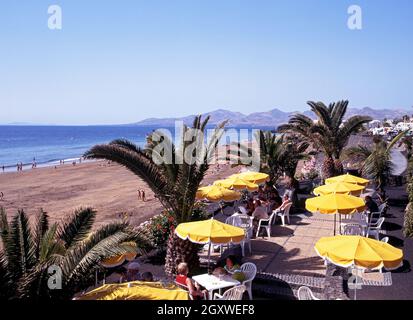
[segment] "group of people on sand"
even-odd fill
[[[19,164],[18,162],[16,166],[17,168],[17,172],[22,172],[23,170],[23,164],[21,161]]]
[[[142,200],[144,203],[146,200],[146,195],[145,190],[141,189],[139,189],[137,190],[138,200]]]
[[[177,274],[175,279],[175,283],[179,286],[187,290],[191,296],[195,299],[208,299],[207,290],[194,281],[189,275],[189,268],[187,263],[183,262],[177,266]],[[229,276],[238,281],[242,283],[246,278],[245,274],[241,270],[240,265],[237,261],[236,256],[231,255],[226,258],[224,267],[219,267],[215,268],[212,274],[216,276]]]

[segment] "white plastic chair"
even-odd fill
[[[374,212],[370,213],[370,222],[376,223],[384,214],[387,208],[387,203],[383,203],[383,204],[379,206],[379,210],[378,212]]]
[[[247,215],[242,214],[237,216],[239,219],[239,223],[237,226],[244,229],[248,234],[249,238],[252,238],[253,232],[253,218]]]
[[[231,216],[227,218],[225,223],[230,225],[237,226],[240,224],[239,215],[235,215]]]
[[[285,226],[285,220],[286,218],[289,225],[290,223],[290,219],[289,215],[291,207],[292,207],[292,203],[291,203],[287,205],[283,210],[279,211],[276,210],[277,214],[277,216],[281,217],[282,222],[282,226]]]
[[[379,240],[379,237],[382,225],[383,225],[385,218],[381,217],[376,223],[370,223],[366,234],[367,237],[373,236],[376,240]]]
[[[299,300],[320,300],[319,298],[315,297],[313,293],[310,288],[306,287],[307,286],[303,286],[299,288],[297,294]]]
[[[249,262],[242,265],[241,265],[240,269],[244,274],[246,277],[242,284],[243,285],[245,286],[248,293],[249,299],[252,300],[252,282],[255,278],[257,272],[257,268],[255,264]]]
[[[224,292],[223,296],[215,292],[213,300],[242,300],[243,294],[245,292],[246,288],[244,285],[241,285],[234,287]]]
[[[387,243],[389,242],[389,237],[385,237],[380,240],[381,241]]]
[[[257,230],[256,235],[257,239],[259,237],[259,233],[262,227],[263,228],[266,230],[266,231],[269,238],[271,237],[271,225],[272,225],[274,220],[277,213],[278,212],[274,211],[273,212],[269,218],[267,219],[260,219],[259,221]]]
[[[242,206],[239,206],[239,209],[242,214],[247,215],[247,213],[248,213],[246,208]]]
[[[344,226],[342,235],[351,235],[362,236],[363,234],[363,227],[360,225],[356,223],[351,223],[344,225]]]
[[[245,232],[245,236],[244,240],[240,243],[242,251],[242,256],[245,256],[245,247],[247,244],[249,251],[249,253],[252,254],[251,238],[248,231],[246,229]]]

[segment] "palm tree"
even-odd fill
[[[388,143],[381,138],[375,137],[374,141],[374,145],[372,149],[370,149],[364,146],[352,147],[345,150],[344,155],[346,157],[357,161],[363,163],[362,168],[363,175],[370,177],[376,182],[377,189],[384,195],[385,193],[384,188],[386,184],[388,176],[390,175],[393,168],[393,165],[391,161],[391,151],[394,146],[406,135],[407,131],[405,131],[397,135],[392,141]]]
[[[120,164],[128,169],[147,183],[165,209],[173,215],[178,223],[192,221],[196,193],[209,167],[209,163],[213,157],[222,134],[226,122],[219,124],[209,139],[209,143],[205,146],[203,137],[209,118],[202,121],[201,116],[196,116],[192,128],[183,127],[180,144],[176,147],[168,136],[157,131],[150,134],[147,140],[146,150],[141,148],[126,140],[117,140],[105,145],[98,145],[86,152],[85,157],[91,159],[106,159]],[[176,274],[176,266],[181,262],[187,262],[192,269],[199,267],[199,259],[198,254],[199,246],[177,237],[172,229],[167,245],[167,252],[165,268],[166,273],[170,275]],[[202,152],[197,153],[201,148]]]
[[[284,174],[292,180],[295,181],[295,174],[299,161],[307,159],[310,153],[306,152],[310,144],[305,141],[300,141],[295,135],[277,135],[269,131],[259,131],[256,135],[256,140],[259,141],[259,148],[261,160],[262,172],[267,172],[270,176],[272,182],[275,183],[282,174]]]
[[[140,245],[146,245],[146,241],[125,223],[111,223],[92,232],[92,227],[97,213],[90,208],[79,209],[63,223],[50,225],[48,214],[41,209],[33,227],[29,222],[27,214],[21,210],[9,222],[5,212],[1,207],[0,214],[0,234],[1,238],[0,263],[0,300],[21,298],[34,300],[49,299],[70,299],[76,293],[85,289],[94,283],[95,271],[99,269],[101,260],[115,255],[122,254],[133,249],[139,251]],[[62,290],[51,290],[48,283],[50,279],[49,271],[51,267],[56,271],[61,272]]]
[[[307,103],[311,107],[311,111],[318,117],[316,123],[309,117],[302,114],[297,114],[291,117],[289,123],[279,127],[278,131],[284,133],[291,133],[297,135],[312,145],[316,150],[320,150],[324,153],[323,172],[324,179],[342,173],[343,169],[340,159],[341,153],[352,134],[362,129],[363,125],[373,120],[369,117],[365,116],[353,116],[346,120],[344,119],[349,103],[348,101],[340,101],[336,103],[332,103],[327,106],[321,102],[313,102],[311,101]]]

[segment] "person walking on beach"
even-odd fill
[[[5,171],[5,166],[3,164],[2,169],[3,174]]]
[[[141,190],[141,197],[143,202],[147,201],[146,200],[145,191],[143,190]]]
[[[3,199],[4,197],[4,193],[2,192],[0,192],[0,201],[1,201],[5,200]]]
[[[137,191],[138,196],[138,200],[141,200],[142,199],[141,195],[141,191],[139,188]]]

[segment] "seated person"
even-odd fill
[[[283,211],[287,206],[288,205],[292,203],[290,199],[289,194],[285,194],[283,197],[283,201],[281,205],[277,210],[279,212]]]
[[[124,267],[123,266],[119,267],[116,271],[116,273],[118,273],[120,275],[119,282],[120,283],[128,282],[127,277],[127,269]]]
[[[261,204],[263,203],[259,200],[255,200],[254,203],[255,208],[252,214],[255,220],[259,221],[261,219],[267,219],[269,218],[266,207]]]
[[[194,299],[199,298],[203,298],[204,296],[204,292],[200,290],[200,288],[198,284],[193,282],[188,276],[189,271],[187,263],[182,262],[178,265],[177,270],[176,283],[179,285],[185,286]]]
[[[224,268],[227,273],[232,275],[232,278],[242,283],[246,278],[245,274],[240,270],[240,265],[236,262],[236,258],[233,256],[228,256],[226,260],[226,264]]]
[[[138,262],[131,262],[127,267],[126,278],[126,282],[139,281],[141,280],[141,274],[139,273],[140,265]],[[123,282],[125,282],[124,280]]]
[[[377,203],[373,200],[371,196],[366,196],[365,199],[366,207],[368,212],[369,211],[371,213],[375,212],[379,212],[379,209]]]
[[[154,275],[150,272],[144,272],[143,274],[142,272],[141,280],[145,282],[152,282],[154,281],[153,276]]]
[[[250,199],[248,199],[246,207],[247,213],[247,214],[251,216],[255,209],[254,201],[251,197]]]

